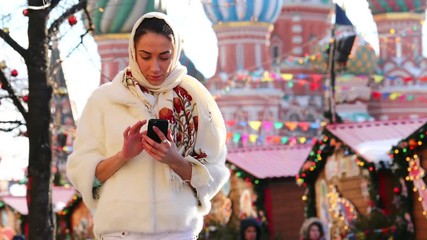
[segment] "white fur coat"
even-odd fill
[[[115,154],[121,150],[123,142],[122,133],[126,127],[132,125],[139,120],[153,118],[138,98],[133,95],[122,83],[123,72],[120,72],[113,81],[98,88],[90,97],[78,123],[74,151],[69,157],[67,165],[67,173],[71,182],[80,192],[86,205],[95,210],[95,221],[94,232],[98,236],[102,233],[121,231],[142,232],[152,233],[170,231],[183,231],[191,229],[196,235],[201,230],[203,223],[203,216],[209,212],[211,206],[210,201],[228,179],[229,171],[225,166],[226,149],[225,144],[226,133],[223,119],[219,110],[212,97],[205,87],[193,78],[187,75],[179,85],[187,90],[197,104],[198,109],[205,108],[199,114],[199,124],[195,149],[202,149],[208,155],[204,164],[189,156],[185,158],[194,164],[191,185],[196,188],[201,205],[197,206],[197,201],[189,187],[185,186],[181,189],[173,188],[168,178],[171,169],[166,165],[156,161],[144,151],[121,168],[101,186],[100,199],[94,199],[92,192],[96,166],[102,160]]]

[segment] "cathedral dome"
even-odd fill
[[[226,22],[265,22],[270,23],[274,22],[277,18],[281,10],[283,0],[271,0],[267,1],[263,0],[238,0],[231,2],[227,0],[210,0],[208,1],[202,1],[204,10],[207,16],[213,24],[221,23]]]
[[[390,13],[393,12],[405,12],[418,13],[422,13],[424,12],[426,7],[425,2],[425,0],[368,0],[369,6],[371,10],[372,14]]]
[[[329,7],[333,6],[333,4],[332,0],[283,0],[283,6],[290,6],[301,5],[313,7]]]
[[[344,71],[345,73],[358,74],[373,74],[377,70],[378,64],[378,57],[375,51],[371,45],[359,36],[357,36],[354,43],[348,60]],[[314,70],[324,73],[328,71],[327,67],[328,59],[327,50],[325,50],[325,46],[318,46],[313,50],[319,54],[314,54],[311,61],[311,65]],[[338,71],[340,67],[336,65]]]
[[[377,68],[378,64],[378,59],[377,55],[371,45],[363,40],[359,40],[354,44],[353,48],[356,48],[352,52],[352,54],[349,59],[347,63],[347,70],[346,72],[354,74],[373,74]]]
[[[135,22],[144,14],[151,11],[159,11],[161,8],[161,1],[151,0],[123,0],[119,1],[115,0],[101,0],[97,1],[93,0],[89,0],[88,3],[89,8],[94,24],[95,30],[95,34],[107,34],[126,33],[130,33]]]

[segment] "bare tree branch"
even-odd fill
[[[83,41],[84,37],[91,32],[91,29],[87,29],[86,32],[80,35],[80,39],[81,39],[79,43],[64,57],[67,58],[81,45],[83,45],[84,47]],[[52,74],[60,67],[63,62],[63,60],[57,60],[51,67],[50,75],[51,74]]]
[[[14,104],[22,115],[26,122],[28,122],[28,113],[18,98],[9,82],[6,78],[3,72],[4,71],[0,71],[0,81],[2,84],[2,88],[6,90],[8,92],[9,96],[12,100]]]
[[[49,12],[50,11],[56,7],[59,3],[61,0],[51,0],[49,8]]]
[[[87,7],[86,7],[82,10],[84,10],[86,17],[86,18],[88,22],[88,26],[87,28],[88,30],[85,35],[89,32],[94,31],[95,27],[94,26],[93,21]]]
[[[7,128],[1,128],[0,126],[0,131],[6,132],[10,132],[13,131],[13,130],[18,128],[22,125],[27,125],[24,122],[20,121],[0,121],[0,124],[2,124],[15,125]]]
[[[68,9],[59,17],[52,23],[48,30],[48,38],[51,38],[54,33],[58,30],[60,25],[71,15],[81,10],[86,8],[87,4],[87,0],[79,0],[79,2]]]
[[[2,29],[0,29],[0,37],[11,47],[17,52],[25,59],[27,55],[27,50],[25,49],[20,45],[6,32]]]

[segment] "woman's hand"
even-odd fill
[[[146,124],[148,120],[142,120],[144,121],[139,121],[132,126],[127,127],[123,133],[124,142],[123,145],[121,153],[121,157],[126,161],[138,155],[144,150],[143,141],[143,133],[140,132],[142,126]]]
[[[157,134],[161,140],[160,144],[148,137],[144,131],[143,136],[143,146],[147,153],[151,155],[152,157],[160,162],[170,165],[175,163],[178,161],[183,160],[177,149],[176,145],[172,139],[172,135],[169,129],[167,138],[158,127],[154,126],[153,129]]]
[[[142,133],[140,131],[142,126],[146,124],[147,120],[139,121],[132,126],[127,127],[123,133],[124,143],[123,142],[122,150],[113,156],[103,160],[97,165],[95,175],[98,180],[102,182],[102,183],[106,181],[128,161],[139,154],[144,150],[143,143]]]
[[[160,144],[148,137],[144,131],[143,134],[143,146],[145,151],[155,159],[160,162],[166,164],[176,173],[184,180],[191,180],[192,172],[192,168],[191,164],[182,157],[180,152],[178,151],[177,147],[172,138],[172,134],[169,129],[167,138],[158,127],[154,126],[153,129],[157,134],[161,140]]]

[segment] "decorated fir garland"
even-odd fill
[[[369,215],[360,217],[353,221],[350,227],[346,228],[341,237],[349,239],[382,239],[383,237],[398,236],[410,237],[412,234],[403,228],[407,226],[408,217],[393,219],[386,215],[377,207],[380,204],[378,178],[378,173],[375,164],[367,161],[356,153],[348,146],[326,129],[325,128],[322,134],[310,153],[307,159],[296,178],[297,184],[307,188],[306,192],[302,199],[306,202],[305,213],[306,218],[317,216],[316,207],[315,182],[318,176],[326,164],[326,159],[332,155],[338,146],[345,150],[345,155],[355,155],[356,164],[362,169],[368,170],[370,178],[368,188],[370,200],[370,204],[373,209]],[[394,192],[398,191],[395,187]]]
[[[264,180],[260,179],[257,178],[247,172],[236,166],[232,164],[229,167],[231,174],[236,176],[245,181],[249,186],[253,186],[254,193],[255,193],[257,197],[255,202],[255,206],[258,212],[266,213],[264,195],[265,195],[264,191],[266,187],[266,183]],[[264,225],[268,225],[267,219],[265,215],[265,214],[262,216],[258,216],[260,222]]]
[[[69,216],[72,212],[75,207],[82,201],[82,198],[79,193],[76,193],[66,205],[58,214],[62,216]]]
[[[314,146],[307,159],[296,178],[297,184],[304,187],[308,187],[307,194],[303,196],[303,200],[307,201],[305,214],[307,218],[316,216],[315,205],[315,201],[314,184],[319,174],[326,164],[326,159],[332,155],[336,147],[340,146],[346,150],[345,155],[357,155],[350,147],[344,144],[341,140],[325,129],[317,142]],[[374,163],[366,161],[366,160],[358,155],[355,161],[360,168],[368,170],[371,179],[376,180],[377,178],[376,168]],[[374,206],[378,204],[378,181],[371,181],[368,188],[371,201]]]
[[[413,212],[414,207],[413,204],[413,198],[416,198],[421,204],[423,208],[423,215],[427,216],[427,198],[424,197],[427,192],[423,177],[424,177],[424,170],[420,165],[420,158],[419,153],[427,148],[427,124],[426,123],[408,137],[402,140],[395,146],[391,149],[390,154],[393,160],[392,169],[393,173],[396,177],[396,180],[394,190],[394,202],[399,212],[398,218],[407,220],[408,223],[406,227],[408,229],[414,231],[411,219],[414,219]],[[415,194],[409,194],[408,189],[413,191]]]

